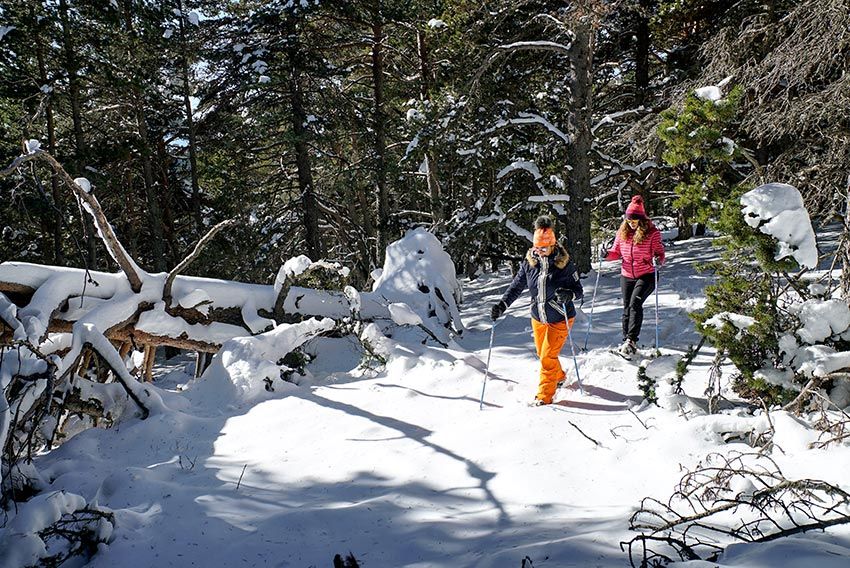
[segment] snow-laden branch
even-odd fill
[[[517,51],[552,51],[568,55],[570,54],[571,44],[563,44],[555,42],[542,40],[536,41],[521,41],[497,46],[496,49],[506,52]]]
[[[474,89],[483,75],[496,61],[499,57],[522,51],[544,51],[553,52],[569,56],[570,54],[571,44],[563,44],[556,42],[541,40],[535,41],[522,41],[499,45],[494,47],[494,51],[490,55],[476,72],[473,77],[472,84]]]
[[[480,215],[475,218],[472,225],[481,225],[494,222],[499,223],[503,223],[508,230],[517,236],[531,243],[533,239],[532,233],[511,220],[510,215],[512,212],[523,207],[524,203],[520,202],[516,203],[506,212],[502,210],[501,201],[501,197],[497,197],[493,205],[493,212],[487,215]]]
[[[590,182],[592,186],[606,180],[623,174],[632,176],[637,178],[641,178],[645,172],[659,167],[655,161],[651,160],[646,160],[637,165],[633,165],[627,164],[603,152],[594,144],[593,149],[597,158],[611,166],[608,170],[594,176]]]
[[[161,398],[150,389],[144,389],[140,383],[130,374],[121,357],[103,333],[92,324],[76,324],[74,328],[74,344],[70,352],[62,361],[71,360],[64,372],[72,371],[79,356],[85,348],[90,348],[99,354],[114,373],[117,381],[124,387],[127,394],[141,410],[141,419],[149,417],[151,402],[158,411],[165,408]],[[146,399],[148,403],[143,402],[142,398]]]
[[[598,129],[605,125],[614,124],[616,119],[633,114],[646,112],[645,107],[641,106],[634,109],[631,109],[608,114],[602,117],[591,129],[591,133],[595,134]]]
[[[0,292],[0,329],[3,323],[12,330],[14,339],[19,340],[23,340],[26,336],[23,325],[18,318],[17,307],[6,295]]]
[[[537,124],[542,126],[548,130],[569,146],[572,142],[570,136],[565,133],[560,129],[545,118],[537,114],[525,112],[519,112],[515,118],[506,119],[502,119],[498,121],[490,128],[482,132],[482,134],[489,134],[507,126],[514,125]]]
[[[529,172],[533,176],[536,181],[542,178],[542,176],[536,163],[525,160],[516,160],[505,167],[496,174],[496,179],[499,180],[511,173],[519,170],[523,170]]]
[[[54,491],[35,496],[28,501],[16,504],[17,513],[0,538],[0,550],[4,551],[2,566],[39,566],[63,564],[66,559],[79,552],[74,552],[74,546],[66,546],[63,551],[57,547],[50,548],[47,543],[49,534],[54,537],[59,536],[69,544],[79,545],[84,538],[97,543],[108,543],[112,537],[115,522],[113,513],[109,509],[88,504],[83,496],[65,491]]]

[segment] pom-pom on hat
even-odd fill
[[[555,233],[552,227],[552,222],[550,218],[545,216],[539,216],[535,222],[535,229],[533,237],[533,246],[538,247],[553,246],[557,243]]]
[[[626,210],[625,217],[627,219],[648,219],[644,206],[644,199],[639,195],[635,195],[632,199]]]

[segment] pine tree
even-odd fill
[[[666,144],[662,157],[665,163],[672,167],[678,182],[674,188],[677,198],[673,203],[679,213],[679,238],[690,238],[692,224],[697,223],[703,228],[716,216],[720,207],[741,177],[734,167],[734,160],[743,156],[743,150],[730,138],[742,92],[741,88],[736,87],[725,97],[718,99],[688,94],[681,110],[669,109],[661,113],[661,122],[657,128],[658,137]]]

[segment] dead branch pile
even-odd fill
[[[715,560],[725,547],[734,542],[758,543],[850,522],[850,494],[836,486],[823,481],[810,479],[788,480],[773,460],[760,454],[740,454],[729,456],[711,454],[693,470],[683,476],[674,493],[666,503],[650,498],[643,499],[639,508],[630,519],[630,529],[642,533],[629,541],[620,544],[627,550],[632,567],[662,566],[678,560]]]

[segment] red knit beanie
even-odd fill
[[[643,198],[639,195],[635,195],[632,199],[626,210],[625,219],[648,219],[644,206]]]
[[[545,216],[540,216],[535,222],[535,230],[533,236],[533,246],[538,247],[547,247],[555,245],[557,241],[552,225],[551,219]]]

